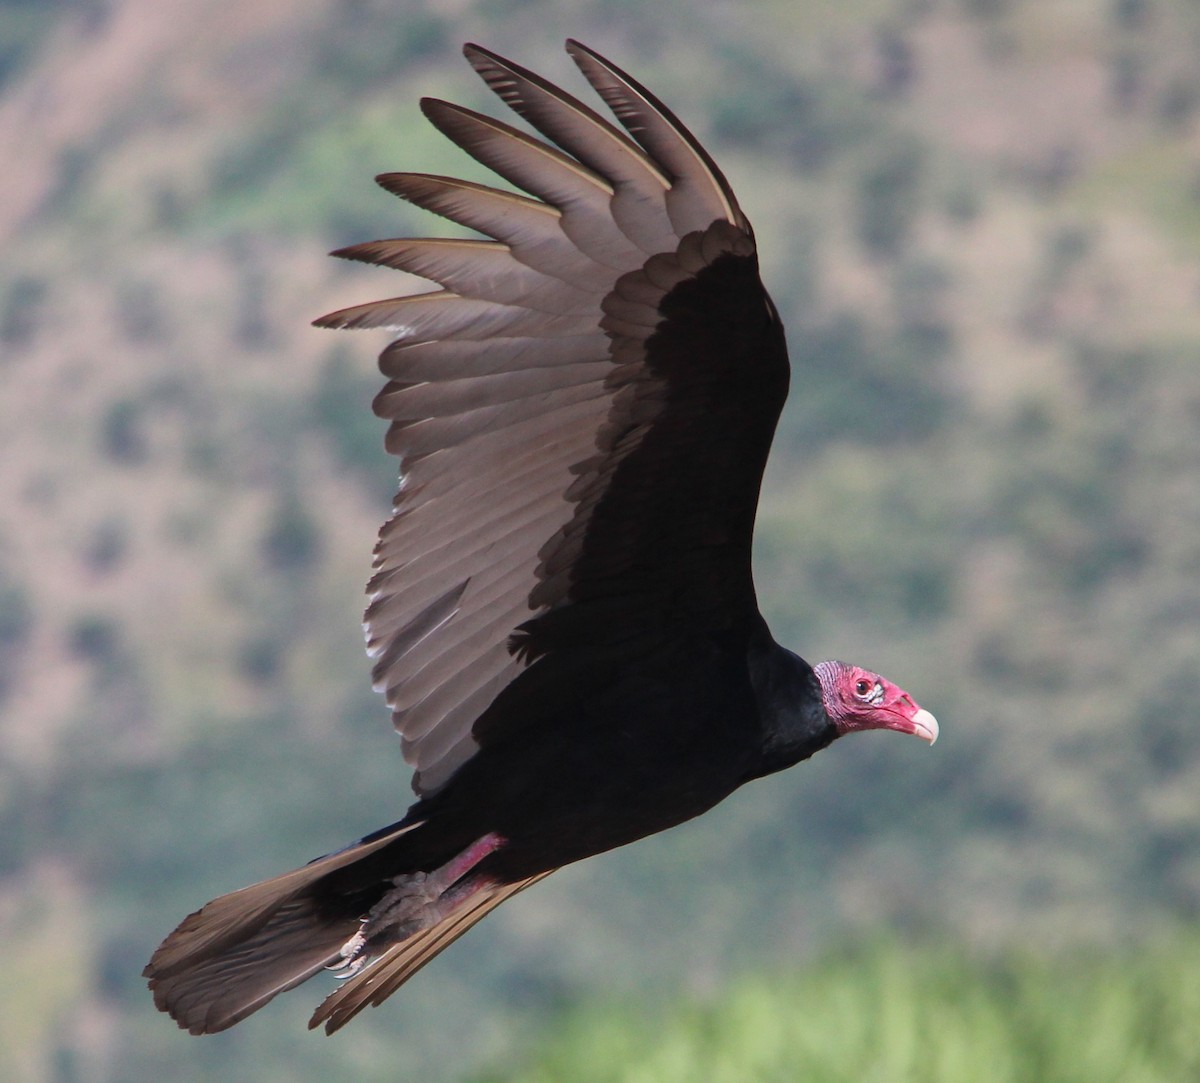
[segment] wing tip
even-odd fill
[[[462,49],[462,53],[467,60],[474,65],[474,57],[484,57],[491,61],[504,62],[505,59],[493,51],[477,43],[468,41],[463,44]]]
[[[567,38],[565,49],[592,87],[608,105],[632,137],[671,177],[673,186],[687,179],[705,189],[712,209],[719,210],[719,215],[745,231],[749,231],[749,224],[726,177],[710,153],[674,112],[640,82],[616,64],[577,39]],[[705,228],[708,222],[696,222],[691,228]]]
[[[370,256],[372,247],[377,246],[380,242],[361,242],[331,250],[327,253],[331,257],[348,261],[368,263],[373,262]]]

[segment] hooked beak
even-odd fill
[[[935,716],[927,710],[919,709],[909,722],[912,728],[909,732],[932,745],[936,742],[939,735],[939,727]]]
[[[939,735],[939,726],[935,717],[931,712],[919,707],[906,693],[897,702],[879,712],[885,720],[880,727],[917,737],[931,745],[935,743]]]

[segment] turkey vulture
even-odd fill
[[[388,382],[374,403],[401,468],[395,511],[379,532],[364,624],[376,687],[386,695],[418,798],[401,821],[296,870],[221,897],[186,918],[159,947],[145,971],[157,1006],[194,1034],[223,1031],[286,990],[329,968],[345,979],[311,1017],[332,1034],[368,1004],[376,1005],[497,905],[566,864],[631,842],[702,814],[748,780],[794,765],[852,730],[889,729],[934,741],[938,723],[905,692],[873,671],[833,660],[813,666],[774,642],[759,612],[751,575],[751,541],[761,476],[790,379],[783,328],[759,277],[753,232],[720,170],[696,139],[654,96],[596,52],[570,40],[566,49],[622,127],[537,75],[473,44],[464,54],[493,91],[546,138],[542,141],[489,117],[437,99],[421,102],[426,117],[450,139],[528,196],[443,176],[399,172],[377,178],[385,190],[484,235],[487,239],[394,239],[356,245],[335,254],[414,273],[440,288],[352,307],[317,320],[325,328],[389,328],[396,336],[379,360]]]

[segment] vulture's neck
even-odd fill
[[[838,734],[824,707],[820,684],[811,666],[796,654],[778,645],[763,625],[762,632],[753,636],[748,652],[749,675],[758,703],[763,739],[763,753],[760,768],[750,777],[759,777],[792,766],[828,746]]]

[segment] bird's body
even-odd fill
[[[853,729],[888,728],[934,739],[937,725],[906,693],[870,671],[830,661],[813,667],[774,642],[759,612],[749,562],[761,476],[789,381],[781,323],[759,279],[753,234],[722,175],[693,137],[644,89],[583,45],[567,49],[630,134],[531,73],[472,45],[466,54],[486,82],[558,148],[456,106],[423,102],[429,119],[459,144],[536,199],[419,173],[387,175],[380,183],[403,197],[489,235],[491,241],[395,240],[356,246],[338,254],[411,271],[441,284],[442,290],[345,309],[318,322],[335,327],[385,326],[399,334],[380,361],[391,381],[375,402],[402,467],[395,514],[381,531],[365,624],[377,687],[387,695],[419,798],[401,822],[297,870],[212,901],[169,936],[146,968],[157,1004],[195,1034],[223,1029],[325,967],[348,978],[312,1018],[332,1032],[368,1003],[377,1004],[434,955],[507,897],[564,865],[636,840],[702,814],[751,779],[794,765]]]
[[[532,718],[517,736],[481,750],[444,790],[415,804],[411,818],[455,827],[445,829],[455,851],[491,831],[507,841],[477,869],[511,883],[672,827],[708,810],[745,782],[798,761],[830,743],[836,732],[823,714],[791,719],[774,717],[773,691],[780,681],[811,680],[811,671],[768,639],[763,628],[753,648],[739,638],[686,642],[687,651],[593,687],[580,685],[542,718]]]

